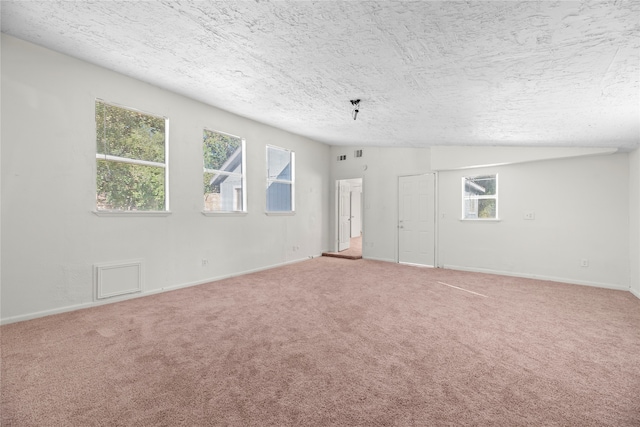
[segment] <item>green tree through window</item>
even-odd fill
[[[244,149],[245,143],[242,138],[206,129],[203,133],[203,150],[204,170],[203,177],[204,211],[224,211],[228,212],[245,211],[245,197],[244,190],[245,186],[244,157]]]
[[[163,211],[167,209],[166,196],[166,118],[159,117],[116,106],[97,100],[95,105],[96,137],[97,184],[96,205],[98,210],[147,211]]]
[[[497,175],[485,175],[473,177],[462,177],[463,187],[463,219],[496,219],[498,215]]]

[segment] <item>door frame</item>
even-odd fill
[[[340,180],[338,187],[338,205],[337,209],[338,213],[338,252],[346,250],[350,248],[352,218],[351,205],[351,183],[347,180]]]
[[[396,251],[395,262],[400,264],[400,230],[399,226],[400,214],[400,178],[405,177],[434,174],[434,194],[433,198],[434,208],[434,268],[440,268],[439,261],[439,228],[440,224],[439,203],[439,190],[438,171],[432,171],[430,172],[402,175],[398,175],[396,181],[397,196],[396,215]]]
[[[363,176],[356,176],[351,178],[336,179],[334,183],[334,207],[333,214],[334,226],[331,232],[331,247],[333,252],[338,252],[339,246],[339,220],[340,222],[339,213],[339,191],[340,181],[345,181],[360,180],[362,188],[361,195],[361,224],[363,244],[363,258],[364,256],[365,216],[365,180]]]

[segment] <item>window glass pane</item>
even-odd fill
[[[463,177],[463,219],[497,219],[497,202],[498,198],[497,187],[497,174],[495,175],[487,175],[472,177]]]
[[[216,211],[243,211],[243,197],[242,176],[228,175],[212,173],[204,173],[204,200],[205,210]]]
[[[242,139],[235,137],[204,129],[204,136],[203,150],[204,158],[204,165],[205,169],[210,169],[229,172],[242,173]]]
[[[108,161],[97,159],[97,193],[96,197],[97,209],[102,210],[121,210],[160,211],[165,210],[165,169],[161,167],[146,166]]]
[[[291,156],[289,151],[268,147],[268,178],[271,179],[291,180]]]
[[[292,185],[287,183],[272,182],[268,184],[267,193],[267,210],[273,212],[292,211]]]
[[[96,145],[97,153],[127,158],[164,163],[165,159],[165,118],[153,116],[96,101]]]
[[[478,218],[478,200],[476,199],[466,199],[464,202],[464,207],[465,205],[464,212],[465,212],[464,217],[466,219],[471,219]]]
[[[496,218],[496,199],[481,199],[477,200],[478,204],[478,218]]]
[[[465,178],[465,196],[474,195],[484,196],[496,194],[496,178],[494,174],[490,176],[482,176],[470,178]]]

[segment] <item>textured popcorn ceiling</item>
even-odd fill
[[[361,1],[276,2],[132,1],[116,2],[2,1],[2,26],[3,32],[129,75],[241,115],[331,144],[402,146],[457,145],[513,145],[637,147],[640,141],[640,1],[619,0],[602,2],[530,1],[365,2]],[[350,99],[362,98],[359,118],[352,120]]]

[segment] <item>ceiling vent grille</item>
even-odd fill
[[[359,158],[363,156],[363,150],[361,149],[357,149],[359,150],[355,150],[354,155],[355,158]]]
[[[337,157],[337,161],[345,161],[347,157],[346,154],[342,154],[344,155],[340,155]]]

